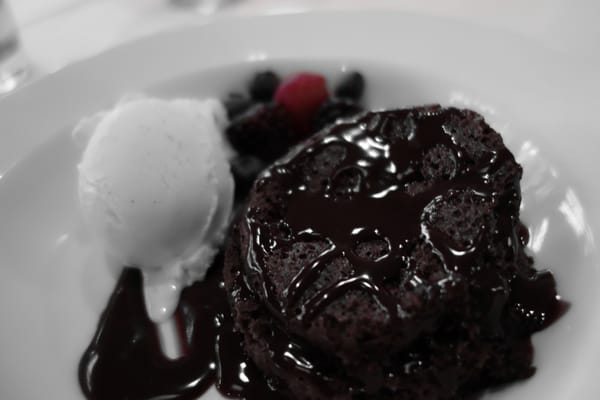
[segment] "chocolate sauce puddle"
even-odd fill
[[[180,328],[185,340],[186,355],[178,360],[168,360],[162,353],[154,325],[147,316],[143,299],[141,275],[137,269],[127,269],[123,271],[106,309],[102,315],[94,338],[80,361],[79,370],[80,385],[86,397],[93,400],[148,399],[197,399],[214,384],[225,397],[250,400],[267,399],[283,399],[269,385],[255,365],[243,354],[241,334],[234,332],[226,293],[222,285],[222,257],[218,257],[205,280],[185,289],[177,312]]]

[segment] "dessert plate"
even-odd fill
[[[436,102],[473,108],[486,116],[524,166],[522,215],[531,232],[530,248],[538,268],[551,268],[556,274],[559,292],[571,305],[569,312],[548,329],[534,336],[538,371],[532,379],[484,394],[484,399],[505,400],[540,398],[551,400],[600,398],[600,386],[595,367],[600,360],[600,343],[597,339],[600,321],[595,315],[600,305],[600,291],[596,290],[600,273],[600,257],[595,237],[600,231],[600,188],[596,183],[596,146],[600,145],[596,120],[600,86],[595,69],[566,54],[552,52],[522,37],[456,21],[396,13],[364,12],[310,14],[225,20],[152,37],[113,50],[60,71],[0,101],[0,348],[0,398],[15,399],[47,398],[68,400],[82,398],[77,381],[78,360],[91,338],[115,281],[90,243],[79,217],[76,198],[76,167],[82,150],[69,133],[79,119],[111,105],[125,94],[142,92],[168,97],[221,95],[244,85],[253,71],[268,67],[284,72],[311,69],[333,78],[342,71],[353,68],[362,71],[368,79],[367,105],[372,108],[405,106]],[[213,390],[202,399],[220,398]]]

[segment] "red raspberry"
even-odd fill
[[[324,77],[319,75],[308,73],[301,73],[290,77],[283,82],[277,89],[275,93],[275,99],[276,103],[281,104],[288,112],[298,132],[305,135],[311,131],[313,119],[322,103],[330,97],[326,87],[326,81]]]

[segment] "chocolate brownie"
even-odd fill
[[[340,122],[315,135],[261,174],[251,190],[247,205],[230,238],[225,257],[224,277],[236,328],[243,334],[245,351],[276,387],[295,399],[428,399],[459,399],[489,386],[529,377],[533,372],[531,334],[552,322],[561,310],[551,273],[536,271],[524,249],[527,231],[519,221],[521,168],[496,132],[474,111],[431,106],[408,109],[365,113],[351,121]]]

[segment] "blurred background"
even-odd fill
[[[21,48],[30,63],[29,79],[50,73],[69,64],[132,40],[189,24],[196,24],[230,16],[245,16],[304,12],[314,10],[338,10],[376,8],[440,16],[464,20],[469,23],[482,24],[518,33],[540,42],[543,46],[564,52],[566,56],[584,57],[593,63],[600,63],[600,25],[596,22],[600,14],[600,2],[592,0],[344,0],[0,0],[12,15],[20,40]],[[7,26],[6,19],[0,19],[0,30]]]

